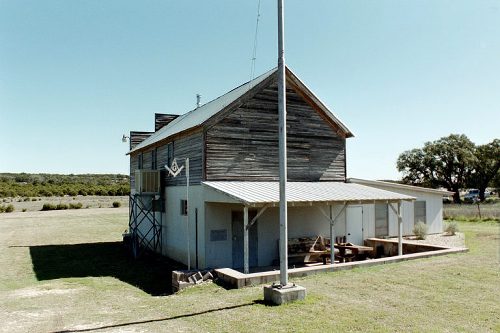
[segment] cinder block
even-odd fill
[[[201,280],[202,282],[203,278],[203,274],[202,276],[201,272],[198,272],[194,275],[196,280],[199,281]]]
[[[172,271],[172,281],[186,281],[186,278],[184,273],[180,271]]]
[[[178,291],[179,291],[190,286],[196,285],[194,284],[196,283],[186,282],[180,281],[178,285]]]
[[[213,274],[212,276],[211,272],[208,272],[204,274],[203,277],[203,281],[205,281],[213,279]]]
[[[277,288],[274,286],[264,286],[264,300],[266,303],[270,303],[274,304],[279,305],[291,302],[298,300],[303,300],[306,296],[306,288],[299,286],[290,284],[281,288]]]

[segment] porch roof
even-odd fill
[[[335,182],[287,182],[287,201],[290,206],[296,206],[311,205],[315,203],[329,204],[336,203],[363,203],[386,202],[398,202],[402,200],[411,201],[417,198],[410,196],[353,183]],[[279,182],[254,182],[232,181],[205,181],[204,185],[218,192],[223,194],[236,201],[248,206],[279,205]],[[209,202],[212,201],[209,197],[205,199]],[[214,202],[224,202],[219,199]]]

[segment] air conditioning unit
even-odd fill
[[[146,170],[140,169],[135,171],[135,187],[136,193],[160,193],[160,170]]]

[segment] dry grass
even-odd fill
[[[169,296],[152,296],[153,292],[146,287],[156,284],[144,278],[156,274],[150,267],[161,263],[136,263],[129,261],[114,247],[127,223],[127,208],[71,211],[16,213],[0,215],[0,316],[2,332],[213,332],[259,332],[263,331],[300,332],[395,332],[492,332],[500,330],[500,292],[499,247],[500,235],[499,224],[487,223],[460,223],[460,230],[465,232],[470,253],[453,255],[312,276],[293,281],[306,287],[308,295],[305,301],[278,307],[267,306],[262,303],[262,285],[238,290],[227,290],[210,283]]]
[[[444,218],[452,220],[470,221],[491,220],[495,220],[500,221],[500,202],[498,200],[492,203],[481,203],[478,208],[478,204],[469,204],[465,203],[461,204],[446,204],[443,206],[444,212]],[[479,217],[479,213],[481,213],[481,220]]]

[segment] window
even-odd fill
[[[188,206],[187,204],[187,200],[181,199],[180,202],[180,215],[184,215],[183,216],[187,215]]]
[[[143,155],[141,152],[138,156],[138,169],[143,169]]]
[[[415,224],[419,222],[427,223],[426,222],[426,201],[415,201],[414,204],[414,222]]]
[[[386,204],[375,204],[375,237],[381,237],[388,236],[388,205]]]
[[[151,168],[152,170],[156,170],[157,168],[157,148],[156,148],[151,151]]]
[[[172,164],[174,157],[174,146],[173,142],[171,142],[167,144],[167,165],[170,167]]]

